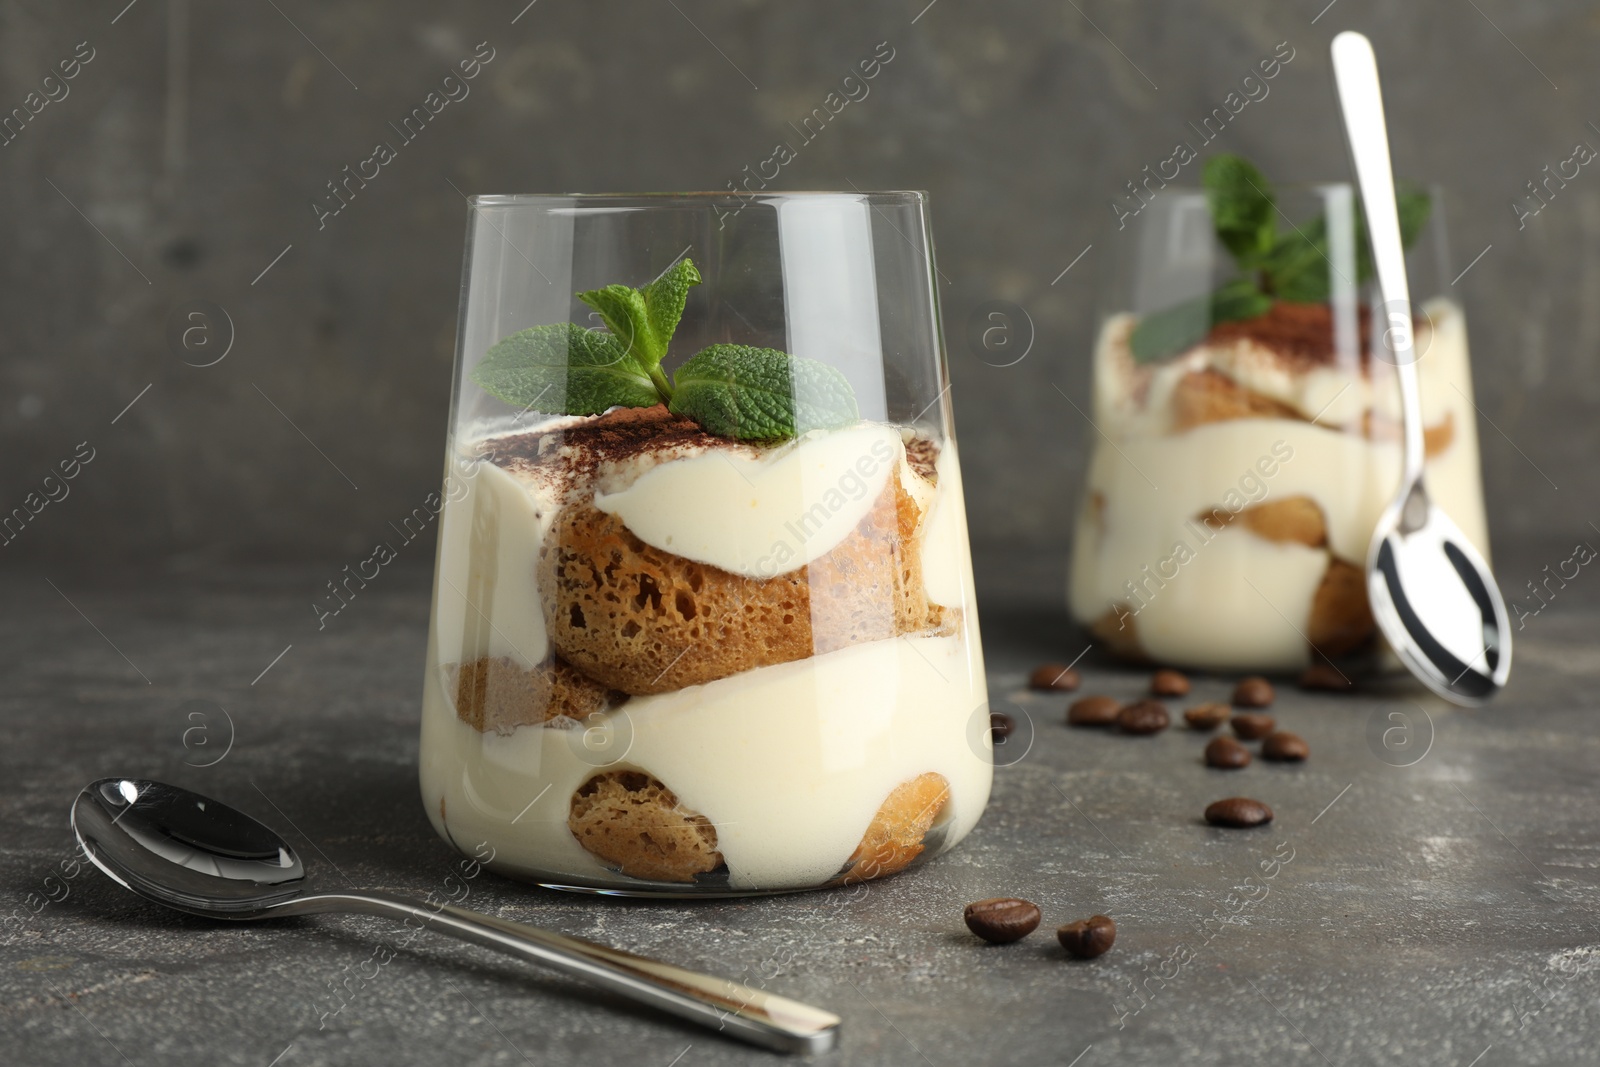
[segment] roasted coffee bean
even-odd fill
[[[1123,733],[1139,735],[1149,735],[1157,733],[1167,728],[1170,722],[1170,717],[1165,707],[1158,702],[1151,700],[1139,700],[1122,708],[1117,714],[1116,723],[1117,729]]]
[[[1316,691],[1347,692],[1354,688],[1352,680],[1328,663],[1316,663],[1306,669],[1298,678],[1299,688]]]
[[[1057,931],[1058,942],[1072,955],[1081,959],[1090,959],[1100,956],[1112,947],[1116,934],[1116,924],[1109,916],[1096,915],[1086,920],[1082,920],[1059,927]]]
[[[1267,735],[1262,742],[1261,754],[1264,759],[1276,761],[1303,761],[1309,756],[1309,747],[1303,739],[1293,733],[1283,732],[1274,732]]]
[[[1190,728],[1201,731],[1214,730],[1227,720],[1231,713],[1228,706],[1220,703],[1206,703],[1184,711],[1184,719]]]
[[[1266,707],[1272,704],[1275,697],[1274,689],[1267,679],[1253,675],[1242,680],[1236,685],[1232,699],[1233,705],[1243,707]]]
[[[991,712],[990,719],[992,736],[995,741],[1002,741],[1010,736],[1015,727],[1015,723],[1011,716],[1003,712]]]
[[[1246,797],[1233,797],[1217,801],[1207,807],[1204,814],[1206,821],[1212,825],[1235,828],[1250,828],[1270,822],[1274,818],[1271,809],[1261,802]]]
[[[1204,751],[1204,761],[1209,766],[1221,769],[1239,769],[1248,765],[1252,758],[1250,751],[1230,737],[1223,735],[1210,741]]]
[[[1041,690],[1072,691],[1077,689],[1081,683],[1079,673],[1064,664],[1048,663],[1035,668],[1028,679],[1030,688]]]
[[[1094,695],[1079,699],[1069,706],[1067,713],[1067,725],[1081,727],[1101,727],[1113,725],[1122,706],[1120,702],[1110,696]]]
[[[1040,924],[1041,910],[1031,902],[1015,898],[991,898],[968,904],[964,910],[964,922],[975,935],[989,942],[999,944],[1017,941],[1032,932]]]
[[[1155,672],[1151,680],[1150,690],[1153,695],[1162,696],[1184,696],[1190,691],[1190,682],[1184,674],[1175,670],[1167,669],[1162,669]]]
[[[1238,737],[1245,740],[1257,740],[1272,732],[1275,727],[1275,720],[1272,716],[1260,713],[1244,713],[1235,715],[1231,718],[1231,727]]]

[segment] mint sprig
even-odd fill
[[[1272,250],[1276,237],[1276,206],[1270,183],[1254,165],[1238,156],[1225,154],[1212,157],[1203,168],[1202,181],[1215,230],[1220,241],[1242,266],[1256,264]]]
[[[670,397],[671,387],[659,367],[685,308],[689,288],[702,282],[701,276],[691,260],[683,258],[641,290],[618,284],[576,294],[579,299],[596,310],[613,336],[625,343],[629,357]]]
[[[1184,351],[1202,342],[1216,323],[1251,318],[1266,313],[1272,307],[1273,299],[1260,291],[1250,279],[1235,279],[1214,293],[1184,302],[1143,317],[1130,338],[1130,347],[1136,362],[1149,362]]]
[[[669,410],[693,418],[712,433],[743,440],[769,440],[796,437],[812,429],[833,428],[854,423],[859,417],[855,396],[847,380],[837,369],[818,361],[793,356],[778,350],[730,344],[708,346],[685,363],[674,376],[675,388]]]
[[[1252,318],[1270,311],[1274,300],[1315,303],[1329,300],[1331,265],[1326,217],[1321,215],[1279,233],[1279,211],[1273,189],[1259,169],[1237,155],[1218,154],[1207,161],[1201,178],[1218,240],[1229,250],[1241,274],[1210,295],[1142,316],[1129,339],[1135,361],[1150,362],[1174,356],[1201,342],[1216,323]],[[1396,192],[1402,242],[1408,248],[1416,241],[1430,216],[1432,204],[1430,194],[1414,186],[1403,186]],[[1361,203],[1356,201],[1353,224],[1356,234],[1356,285],[1371,280],[1374,270]]]
[[[497,398],[521,409],[572,415],[597,415],[614,406],[648,406],[659,402],[656,385],[628,355],[628,347],[612,335],[569,323],[530,327],[494,343],[472,373],[472,380]]]
[[[692,357],[669,379],[661,365],[686,305],[688,290],[702,280],[692,261],[684,258],[642,289],[615,284],[576,295],[599,313],[607,331],[587,329],[571,322],[533,327],[508,336],[491,347],[470,377],[494,397],[521,408],[554,414],[595,415],[615,407],[644,407],[667,403],[671,412],[694,419],[712,433],[740,440],[769,441],[795,437],[814,429],[844,426],[859,419],[855,396],[846,378],[832,366],[772,349],[730,344],[711,345]]]

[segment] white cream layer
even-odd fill
[[[1096,447],[1087,475],[1086,499],[1098,493],[1104,508],[1080,507],[1070,579],[1071,611],[1080,622],[1093,622],[1121,602],[1140,609],[1132,621],[1145,652],[1163,662],[1215,669],[1292,669],[1310,662],[1305,633],[1312,600],[1327,565],[1327,550],[1267,541],[1236,524],[1207,539],[1195,516],[1222,505],[1231,489],[1246,505],[1307,495],[1323,509],[1332,554],[1363,568],[1375,521],[1394,491],[1399,477],[1399,446],[1396,442],[1372,441],[1337,427],[1285,419],[1241,419],[1207,424],[1171,435],[1157,381],[1152,383],[1147,412],[1130,395],[1100,395],[1096,421],[1117,445]],[[1487,539],[1465,329],[1459,310],[1442,300],[1427,306],[1436,328],[1418,367],[1427,423],[1453,419],[1453,439],[1448,449],[1427,462],[1429,493],[1486,557]],[[1101,383],[1127,381],[1126,332],[1113,320],[1102,333],[1095,374]],[[1379,411],[1389,410],[1394,375],[1380,369],[1377,386],[1355,376],[1346,391],[1376,397]],[[1324,403],[1331,384],[1318,378],[1315,397],[1287,387],[1278,394],[1287,402]],[[1265,478],[1257,464],[1279,440],[1294,452]],[[1127,590],[1129,580],[1142,590],[1142,601]],[[1178,561],[1180,542],[1193,558]]]
[[[489,462],[473,462],[460,470],[452,470],[446,488],[466,487],[447,494],[441,517],[436,563],[432,626],[445,662],[469,662],[485,656],[510,658],[525,668],[544,662],[549,653],[549,642],[535,582],[538,549],[555,509],[540,512],[531,496],[513,475]]]
[[[948,607],[961,607],[973,602],[969,538],[964,505],[964,495],[954,439],[946,439],[935,464],[937,483],[919,502],[925,511],[922,527],[921,555],[925,592],[932,603]],[[906,479],[925,487],[929,484],[906,469]],[[968,625],[976,625],[975,620],[968,618]]]
[[[886,425],[863,423],[845,429],[813,432],[795,442],[756,453],[714,451],[655,465],[617,492],[597,492],[594,503],[602,511],[618,516],[632,533],[654,548],[747,577],[766,578],[795,570],[826,554],[843,541],[867,514],[905,454],[898,429]]]
[[[882,802],[898,784],[932,770],[950,781],[945,848],[969,832],[987,803],[992,771],[985,683],[975,628],[957,636],[900,638],[855,646],[805,660],[760,668],[697,687],[633,700],[587,725],[603,756],[585,747],[585,730],[522,726],[506,736],[480,733],[459,720],[452,710],[442,671],[431,666],[425,686],[421,746],[421,787],[430,817],[441,834],[469,851],[484,841],[496,848],[495,867],[543,881],[629,885],[576,843],[566,824],[573,791],[607,765],[641,769],[663,781],[687,808],[711,819],[735,889],[804,888],[830,881],[847,861]]]

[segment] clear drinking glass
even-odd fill
[[[420,780],[425,807],[442,837],[501,872],[555,887],[628,894],[746,894],[845,884],[896,872],[949,848],[972,828],[987,802],[992,770],[988,710],[924,194],[889,193],[477,196],[470,212],[422,717]]]
[[[1070,572],[1070,609],[1106,646],[1129,657],[1203,669],[1280,671],[1383,649],[1366,599],[1364,567],[1374,524],[1399,482],[1399,396],[1390,355],[1370,330],[1376,300],[1357,197],[1348,183],[1286,189],[1267,218],[1279,242],[1267,273],[1254,269],[1221,241],[1205,193],[1164,188],[1110,244],[1121,253],[1094,350],[1092,456],[1078,518]],[[1401,208],[1412,243],[1409,260],[1430,494],[1486,558],[1488,546],[1463,310],[1448,295],[1447,256],[1437,194],[1412,190]],[[1267,298],[1264,304],[1238,289],[1242,278]]]

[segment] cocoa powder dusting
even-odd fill
[[[692,419],[670,414],[664,404],[646,408],[624,408],[615,410],[586,423],[559,432],[562,446],[569,447],[580,457],[585,469],[592,469],[606,463],[621,461],[646,452],[688,446],[709,447],[726,446],[729,441],[709,433]]]
[[[669,413],[664,404],[645,408],[619,408],[602,415],[553,429],[494,439],[491,459],[499,466],[510,468],[553,462],[556,454],[565,449],[564,461],[573,475],[589,475],[606,463],[624,460],[646,452],[685,446],[713,447],[729,443],[707,432],[694,420]]]
[[[1213,326],[1207,338],[1208,343],[1217,344],[1246,340],[1254,342],[1272,351],[1285,361],[1307,367],[1333,364],[1335,356],[1332,307],[1325,303],[1303,303],[1277,300],[1265,314],[1253,318],[1218,323]],[[1365,368],[1370,361],[1371,311],[1366,305],[1358,307],[1360,365]]]
[[[916,436],[905,444],[907,462],[909,466],[931,484],[937,484],[937,461],[940,450],[938,443],[928,437]]]

